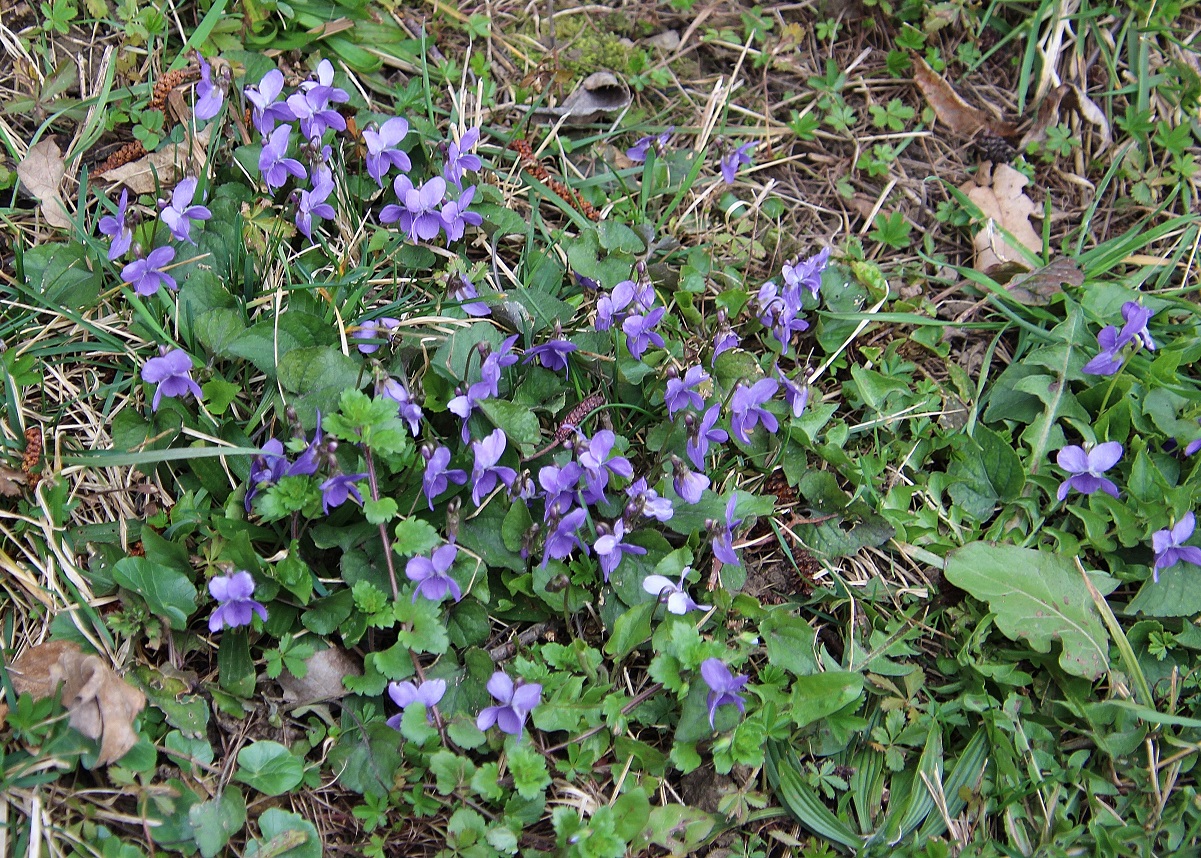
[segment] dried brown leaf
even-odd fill
[[[23,188],[39,202],[42,214],[48,224],[54,227],[65,229],[71,226],[72,222],[65,204],[61,196],[61,186],[65,173],[65,165],[60,149],[53,138],[47,137],[31,147],[25,157],[17,166],[17,173]]]
[[[1028,180],[1023,174],[1003,163],[993,167],[990,184],[986,185],[968,182],[959,188],[978,206],[986,219],[984,225],[972,240],[976,250],[975,268],[985,273],[1004,263],[1017,263],[1028,270],[1029,264],[1022,247],[1036,254],[1042,250],[1042,240],[1030,223],[1029,217],[1040,210],[1023,190]],[[1012,240],[1001,231],[1006,231],[1012,236]],[[978,178],[986,174],[982,171]]]
[[[1005,284],[1010,294],[1019,301],[1028,305],[1044,305],[1050,302],[1051,298],[1062,291],[1063,285],[1081,286],[1084,280],[1084,274],[1076,260],[1061,255],[1042,268],[1014,277]]]
[[[1112,142],[1112,132],[1107,118],[1103,110],[1078,87],[1074,84],[1064,83],[1050,91],[1039,107],[1035,120],[1022,139],[1020,149],[1033,142],[1043,142],[1046,138],[1048,128],[1059,123],[1060,119],[1066,111],[1073,111],[1087,122],[1097,127],[1101,136],[1101,142],[1097,148],[1098,153],[1104,151]]]
[[[1017,125],[998,120],[986,112],[972,106],[962,99],[950,84],[930,68],[920,56],[914,56],[914,81],[934,110],[938,119],[958,136],[970,139],[984,131],[1003,138],[1013,136],[1017,130]]]
[[[145,696],[114,673],[99,656],[82,653],[76,643],[63,641],[50,641],[27,649],[8,668],[17,693],[29,693],[36,699],[52,696],[61,684],[63,703],[69,713],[69,724],[85,736],[101,741],[98,763],[107,764],[117,761],[133,747],[138,737],[133,728],[133,720],[146,704]]]
[[[585,124],[596,121],[601,117],[617,113],[627,108],[631,102],[630,90],[625,81],[608,71],[600,71],[589,75],[564,100],[562,106],[539,108],[534,113],[542,121],[556,121],[566,116],[568,124]]]
[[[22,493],[22,487],[27,481],[27,475],[21,470],[15,469],[0,463],[0,496],[9,497],[19,497]]]
[[[338,699],[349,693],[341,680],[346,676],[363,674],[361,664],[345,650],[335,646],[316,652],[306,660],[307,672],[303,678],[298,678],[285,669],[279,680],[285,701],[293,704],[304,705]]]
[[[182,142],[169,144],[162,149],[131,162],[96,175],[115,185],[124,185],[132,192],[138,194],[157,193],[160,189],[174,185],[177,180],[190,171],[198,171],[203,165],[212,126],[210,124],[190,138],[186,137]]]

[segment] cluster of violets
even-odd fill
[[[1082,372],[1093,375],[1112,376],[1120,370],[1129,356],[1142,348],[1154,352],[1156,345],[1147,327],[1155,312],[1135,301],[1127,301],[1120,307],[1124,325],[1119,329],[1115,324],[1104,327],[1098,334],[1099,353],[1082,367]],[[1106,442],[1087,448],[1073,445],[1062,448],[1057,455],[1057,464],[1070,476],[1059,485],[1057,497],[1062,502],[1073,489],[1086,495],[1101,491],[1115,498],[1120,497],[1119,489],[1113,481],[1103,475],[1123,457],[1124,449],[1120,442]],[[1194,513],[1189,511],[1170,527],[1152,533],[1153,563],[1153,580],[1158,582],[1160,572],[1182,562],[1201,567],[1201,548],[1183,545],[1193,534],[1195,527]],[[1191,456],[1201,449],[1201,438],[1184,445],[1184,455]]]
[[[278,69],[270,70],[258,83],[243,90],[252,108],[252,121],[263,142],[258,166],[262,180],[272,194],[294,179],[298,185],[290,196],[296,208],[295,225],[311,242],[316,221],[332,219],[336,213],[327,201],[335,188],[330,162],[333,147],[326,141],[328,132],[345,132],[347,125],[337,106],[350,100],[347,91],[333,85],[334,69],[328,59],[320,62],[313,78],[301,83],[298,90],[284,97],[284,77]],[[394,170],[400,173],[392,180],[397,202],[385,205],[379,215],[380,223],[395,224],[414,241],[431,241],[444,232],[448,244],[463,237],[466,227],[481,225],[482,216],[468,210],[475,194],[475,187],[462,185],[466,174],[480,171],[482,161],[471,151],[479,141],[479,128],[468,129],[459,140],[446,141],[443,173],[416,185],[408,173],[413,169],[409,154],[401,148],[409,134],[409,122],[403,117],[391,117],[377,127],[366,127],[363,132],[366,172],[382,189]],[[292,141],[296,131],[298,143]]]
[[[730,185],[735,183],[737,174],[743,166],[749,165],[752,160],[751,153],[758,146],[758,142],[749,142],[736,146],[727,140],[723,146],[723,150],[719,160],[720,173],[725,184]],[[633,146],[626,150],[626,155],[629,160],[638,163],[644,162],[652,150],[661,156],[665,151],[675,130],[673,126],[656,135],[649,135],[638,139]]]
[[[153,295],[161,288],[177,289],[177,283],[168,271],[176,256],[176,249],[168,243],[148,249],[133,243],[133,231],[139,223],[139,211],[130,207],[128,189],[123,189],[115,213],[102,217],[99,223],[99,232],[110,240],[108,259],[114,263],[132,251],[133,259],[122,267],[122,278],[129,283],[137,294],[145,297]],[[169,199],[159,199],[158,221],[175,241],[197,245],[191,231],[194,222],[209,220],[212,214],[205,205],[194,202],[200,181],[197,177],[189,176],[178,182]],[[228,80],[214,81],[212,67],[200,54],[196,53],[201,78],[196,87],[195,118],[200,121],[212,120],[220,111],[224,101],[224,88],[228,86]]]
[[[1060,485],[1057,492],[1057,500],[1064,501],[1072,490],[1088,495],[1101,491],[1117,499],[1120,494],[1117,484],[1103,475],[1119,462],[1125,450],[1119,442],[1113,441],[1095,445],[1088,449],[1077,445],[1067,446],[1058,451],[1056,462],[1069,476]],[[1183,545],[1194,533],[1195,521],[1193,512],[1189,511],[1171,527],[1152,533],[1152,547],[1154,552],[1153,579],[1158,582],[1160,572],[1181,562],[1185,562],[1201,567],[1201,548]]]

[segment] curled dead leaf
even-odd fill
[[[1076,260],[1069,257],[1062,256],[1054,259],[1047,266],[1013,277],[1006,282],[993,275],[997,282],[1005,284],[1009,293],[1020,302],[1029,305],[1047,305],[1053,296],[1061,292],[1064,285],[1081,286],[1084,280],[1084,274]]]
[[[1033,254],[1041,253],[1042,241],[1028,219],[1040,210],[1023,190],[1029,180],[1021,173],[1005,164],[993,166],[990,177],[983,169],[976,177],[977,181],[984,179],[989,184],[978,184],[974,181],[967,182],[959,188],[982,212],[986,222],[972,239],[976,252],[975,269],[986,273],[1005,263],[1016,263],[1029,270],[1029,259],[1023,248]]]
[[[39,201],[41,212],[47,223],[56,228],[65,229],[70,227],[72,223],[68,210],[61,196],[61,187],[65,172],[65,164],[61,151],[53,138],[47,137],[32,146],[17,167],[17,172],[22,188]]]
[[[302,679],[297,677],[285,669],[278,681],[282,687],[284,700],[292,704],[305,705],[338,699],[349,693],[341,680],[346,676],[358,676],[362,674],[362,665],[345,650],[335,646],[316,652],[306,660],[307,671]]]
[[[540,108],[534,112],[541,121],[557,121],[566,116],[568,124],[585,124],[596,121],[604,116],[620,112],[630,105],[631,97],[628,85],[611,72],[601,71],[589,75],[570,93],[561,106]]]
[[[138,159],[95,175],[115,186],[123,185],[136,194],[153,194],[164,188],[173,186],[178,179],[190,172],[202,172],[212,127],[211,123],[192,136],[185,135],[183,142],[168,144],[158,151],[150,153]]]
[[[77,644],[65,641],[50,641],[27,649],[8,666],[13,686],[18,693],[29,693],[36,699],[53,696],[61,684],[63,704],[69,715],[69,724],[85,736],[101,741],[98,763],[105,765],[117,761],[131,749],[139,737],[133,728],[133,720],[146,704],[145,696],[122,679],[96,654],[83,654]]]
[[[1032,142],[1042,142],[1047,138],[1047,128],[1058,123],[1065,111],[1073,111],[1088,123],[1098,128],[1102,140],[1095,151],[1102,152],[1112,143],[1112,132],[1104,111],[1075,84],[1063,83],[1050,92],[1040,105],[1034,122],[1022,138],[1020,148],[1024,148]]]
[[[1018,130],[1017,124],[1002,121],[986,112],[968,104],[945,79],[939,75],[919,56],[914,56],[914,81],[934,111],[939,121],[948,127],[955,134],[969,140],[984,132],[1002,138],[1014,137]]]
[[[22,487],[28,482],[28,477],[24,471],[12,468],[0,463],[0,496],[9,497],[20,497],[23,492]]]

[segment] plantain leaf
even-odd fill
[[[948,581],[988,604],[996,619],[996,626],[1012,640],[1024,639],[1036,652],[1049,653],[1054,640],[1063,645],[1058,663],[1070,674],[1091,679],[1099,678],[1108,669],[1108,635],[1085,584],[1070,559],[1031,549],[976,541],[948,554],[945,572]],[[1106,576],[1095,576],[1094,583],[1103,594],[1113,589],[1117,582]]]

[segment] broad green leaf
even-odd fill
[[[1201,589],[1198,585],[1198,578],[1201,574],[1201,570],[1189,563],[1181,562],[1160,571],[1158,583],[1150,578],[1144,581],[1139,591],[1127,608],[1128,613],[1159,617],[1191,617],[1201,612]]]
[[[945,576],[949,582],[987,603],[996,617],[996,626],[1012,640],[1025,639],[1036,652],[1049,653],[1054,640],[1063,645],[1058,663],[1070,674],[1096,680],[1109,668],[1108,634],[1072,560],[1046,552],[1014,546],[975,542],[954,551],[947,558]],[[1093,582],[1104,593],[1117,584],[1113,579],[1102,578]]]
[[[395,528],[396,540],[393,545],[395,551],[403,557],[407,557],[426,554],[442,543],[442,539],[436,529],[425,520],[414,516],[400,521]]]
[[[121,586],[141,596],[154,614],[166,619],[172,629],[181,630],[186,627],[188,618],[196,611],[197,589],[180,571],[153,562],[144,557],[126,557],[116,563],[113,569],[114,580]]]
[[[304,764],[288,748],[278,742],[262,740],[245,747],[237,754],[238,767],[234,778],[267,795],[275,796],[288,792],[300,784],[304,774]]]
[[[480,408],[493,424],[502,430],[512,443],[522,445],[537,445],[541,443],[542,437],[538,419],[528,408],[502,399],[491,398],[480,401]]]
[[[253,840],[247,845],[246,858],[322,858],[323,851],[322,840],[315,826],[300,815],[276,808],[270,808],[258,818],[259,831],[266,842]]]
[[[788,716],[797,727],[804,727],[843,709],[856,701],[862,695],[863,675],[855,672],[828,671],[806,676],[798,676],[793,681]]]
[[[197,847],[204,858],[212,858],[222,851],[231,837],[242,829],[246,818],[246,804],[241,792],[235,786],[227,789],[218,797],[191,807],[188,812],[188,818],[193,830]]]
[[[345,390],[357,389],[360,366],[356,361],[332,346],[314,346],[306,348],[299,348],[281,354],[278,367],[278,375],[281,385],[290,392],[301,394],[311,394],[320,391],[331,391],[331,404],[336,403]]]
[[[244,629],[230,629],[223,633],[218,652],[219,681],[222,688],[235,696],[247,698],[254,693],[256,678],[254,664],[250,654],[247,636]]]
[[[630,608],[617,618],[611,635],[604,648],[607,654],[619,661],[651,637],[651,619],[658,604],[655,599]]]

